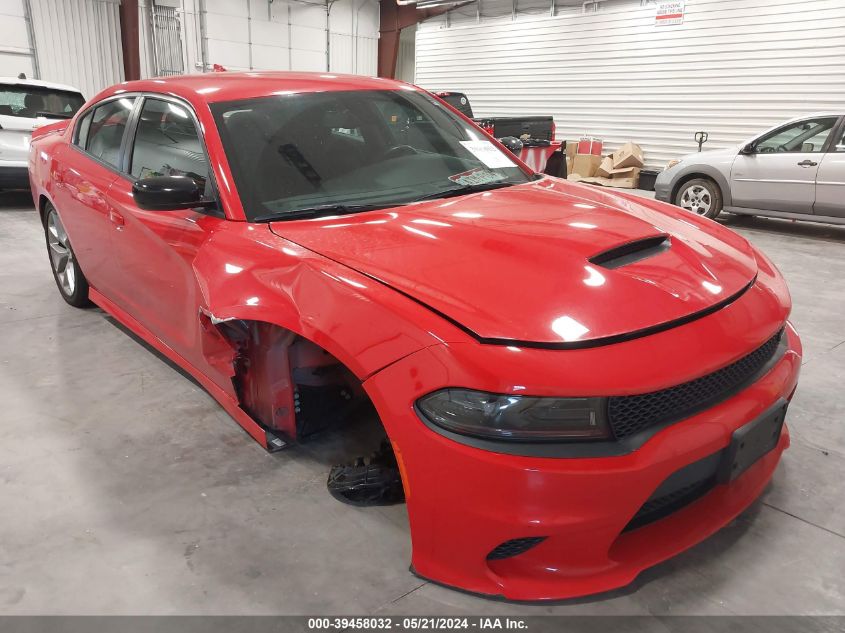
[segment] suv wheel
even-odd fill
[[[723,203],[720,189],[714,181],[704,178],[699,178],[688,181],[681,185],[676,194],[674,202],[676,205],[694,213],[713,219],[717,217],[722,209]]]

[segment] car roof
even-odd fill
[[[9,85],[30,86],[47,88],[57,90],[72,92],[81,93],[79,89],[72,86],[58,83],[50,82],[34,79],[22,79],[15,77],[4,77],[0,76],[0,85]]]
[[[338,90],[373,90],[416,89],[402,82],[383,78],[333,73],[264,71],[234,72],[227,71],[166,77],[124,82],[97,94],[98,99],[125,92],[158,92],[182,97],[194,102],[217,102],[302,92],[320,92]]]

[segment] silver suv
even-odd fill
[[[786,122],[741,145],[727,149],[695,153],[670,162],[656,180],[655,191],[657,200],[673,203],[694,213],[714,218],[723,210],[733,213],[845,224],[845,116],[841,112],[809,115]]]

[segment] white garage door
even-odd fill
[[[512,17],[512,6],[529,2],[536,12],[537,1],[483,0],[480,20],[473,4],[452,15],[448,27],[444,17],[421,24],[416,37],[416,82],[427,89],[466,91],[477,114],[495,116],[553,114],[560,139],[590,134],[603,138],[610,150],[630,139],[643,145],[648,166],[662,167],[668,159],[696,150],[693,135],[698,131],[709,132],[708,149],[732,145],[779,121],[811,111],[845,108],[845,1],[836,0],[688,0],[682,25],[656,26],[656,5],[638,2],[602,2],[596,12],[570,9],[556,16],[538,15]],[[494,18],[498,4],[508,6]]]

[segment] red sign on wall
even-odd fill
[[[669,1],[659,2],[657,5],[656,19],[655,23],[657,26],[678,25],[683,23],[684,18],[685,4],[684,0],[678,0],[674,1]]]

